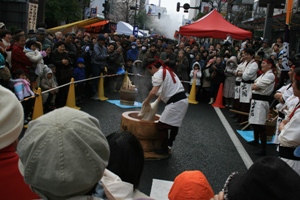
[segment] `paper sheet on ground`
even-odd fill
[[[151,198],[159,200],[168,200],[168,194],[173,184],[173,182],[171,181],[161,180],[157,179],[153,179],[152,184],[150,195]]]

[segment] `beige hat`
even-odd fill
[[[21,104],[14,93],[0,85],[0,113],[1,111],[0,118],[0,149],[2,149],[8,146],[14,142],[16,140],[17,140],[22,130],[24,121],[24,116],[23,109]]]
[[[108,163],[109,157],[109,146],[105,136],[101,131],[99,121],[90,115],[82,111],[66,107],[63,107],[46,114],[30,122],[24,137],[20,141],[18,145],[17,150],[20,158],[19,163],[19,167],[20,171],[24,177],[25,182],[30,185],[33,190],[41,197],[51,200],[67,199],[73,197],[83,195],[90,191],[101,178]]]

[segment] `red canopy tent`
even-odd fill
[[[235,26],[223,18],[221,14],[216,10],[215,9],[203,17],[191,24],[183,26],[180,27],[179,32],[180,34],[184,36],[207,37],[220,39],[224,39],[228,36],[230,35],[233,39],[240,40],[248,38],[252,38],[252,33],[249,31],[247,31]]]
[[[86,32],[100,32],[100,31],[104,26],[106,24],[110,22],[108,20],[104,20],[99,22],[97,22],[83,27],[86,29]]]

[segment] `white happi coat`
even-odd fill
[[[276,106],[276,109],[277,111],[282,113],[286,116],[290,113],[298,102],[298,97],[294,96],[293,91],[293,89],[290,84],[282,86],[279,90],[278,88],[277,92],[281,93],[283,98],[285,102],[284,104],[280,103],[279,102]],[[279,133],[278,128],[283,119],[279,116],[277,117],[276,128],[276,132],[274,139],[273,138],[273,143],[279,144],[278,140],[278,136],[280,132]]]
[[[255,80],[257,77],[258,66],[254,59],[247,63],[245,67],[245,71],[243,72],[241,85],[240,86],[240,102],[243,103],[250,103],[251,97],[252,97],[252,93],[251,86],[252,88],[252,83],[245,83],[242,81],[248,81]]]
[[[290,120],[284,127],[280,134],[279,135],[278,139],[280,144],[280,146],[287,147],[296,147],[300,146],[300,121],[300,109],[297,109],[296,111]],[[280,158],[283,160],[300,175],[300,161],[283,158]]]
[[[244,72],[246,64],[248,63],[244,61],[245,62],[240,63],[237,68],[236,71],[239,72]],[[240,95],[240,85],[235,85],[235,90],[234,99],[239,99]],[[236,82],[240,82],[242,81],[242,77],[238,77],[240,76],[236,77]]]
[[[269,111],[269,103],[268,101],[258,100],[252,99],[251,102],[249,114],[249,124],[253,124],[264,125],[267,119]],[[260,90],[253,90],[252,92],[253,94],[257,94],[265,96],[269,96],[273,92],[275,83],[275,76],[271,69],[265,73],[258,77],[254,82],[256,86],[260,88]]]
[[[163,79],[163,67],[161,67],[157,72],[153,74],[152,78],[152,82],[153,86],[160,86],[160,87],[156,95],[160,95],[161,99],[164,103],[167,103],[170,98],[174,95],[180,92],[184,92],[184,89],[182,84],[178,77],[175,74],[175,77],[176,83],[174,83],[170,73],[174,73],[167,70],[166,69],[166,74],[164,80]],[[187,111],[188,106],[188,102],[187,98],[177,101],[178,102],[168,104],[161,115],[160,120],[162,122],[172,126],[180,127]]]

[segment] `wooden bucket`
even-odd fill
[[[131,105],[133,106],[135,101],[137,92],[138,91],[134,90],[123,89],[121,87],[120,92],[120,104],[125,105]]]
[[[122,130],[127,131],[128,131],[134,134],[140,142],[142,146],[144,153],[144,157],[147,158],[156,158],[154,157],[157,156],[150,153],[154,151],[154,149],[160,149],[161,147],[161,142],[159,133],[157,129],[157,124],[160,118],[160,115],[155,115],[154,121],[147,121],[141,120],[141,119],[138,115],[139,111],[130,111],[122,113],[121,128]]]

